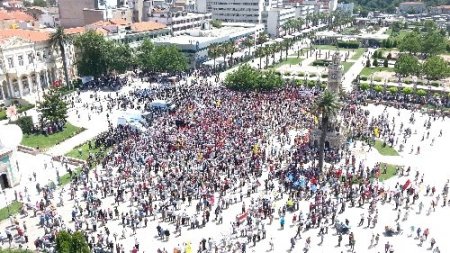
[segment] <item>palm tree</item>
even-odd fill
[[[289,48],[293,45],[293,40],[291,39],[285,39],[282,44],[285,50],[285,57],[287,61],[288,56],[288,52]]]
[[[260,46],[261,47],[257,47],[255,51],[255,56],[259,58],[259,67],[261,70],[262,66],[262,57],[266,56],[265,55],[264,48]]]
[[[268,41],[268,35],[265,33],[260,33],[258,36],[257,40],[257,44],[261,45],[262,44],[263,44]]]
[[[208,46],[208,57],[213,59],[213,69],[215,73],[215,65],[216,59],[220,54],[220,45],[216,43],[214,43]]]
[[[249,37],[248,37],[243,41],[243,45],[249,49],[249,57],[251,54],[251,47],[254,45],[255,41],[250,35]]]
[[[296,21],[296,26],[295,26],[298,32],[300,32],[302,29],[302,27],[305,23],[304,19],[300,18],[299,17]]]
[[[273,48],[271,45],[265,45],[267,46],[263,47],[264,56],[266,57],[265,60],[265,69],[268,66],[269,58],[270,55],[272,54]]]
[[[218,51],[219,55],[221,55],[223,58],[224,63],[224,67],[225,69],[227,65],[226,58],[229,52],[228,51],[228,47],[226,43],[219,45]]]
[[[234,41],[232,40],[230,40],[226,45],[228,53],[230,53],[230,65],[231,67],[234,63],[234,59],[233,57],[234,53],[238,51],[238,49]]]
[[[340,105],[337,95],[326,89],[321,96],[316,102],[315,107],[315,111],[317,115],[321,117],[321,133],[319,143],[319,163],[318,168],[320,172],[322,171],[324,162],[324,152],[326,137],[328,131],[328,127],[330,119],[335,116],[340,108]]]
[[[52,46],[54,47],[58,47],[62,58],[63,66],[64,78],[67,86],[70,86],[69,77],[68,73],[66,57],[65,46],[66,45],[71,42],[72,38],[70,35],[66,34],[63,27],[59,26],[57,26],[56,31],[50,35],[49,41]]]

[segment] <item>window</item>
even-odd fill
[[[12,57],[8,57],[8,64],[9,68],[14,68],[14,62]]]
[[[23,56],[21,55],[19,56],[18,57],[18,62],[19,66],[23,66],[24,62],[23,61]]]
[[[33,53],[29,53],[28,56],[28,62],[31,64],[35,63],[34,62],[34,58]]]

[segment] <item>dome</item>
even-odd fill
[[[15,149],[20,143],[22,139],[23,135],[21,128],[17,125],[13,124],[10,124],[6,125],[0,125],[0,149],[3,148],[8,148]]]

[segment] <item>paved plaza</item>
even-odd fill
[[[177,86],[179,94],[191,94],[177,119],[171,114],[162,115],[173,121],[197,117],[209,122],[194,122],[198,132],[214,131],[214,139],[208,134],[203,138],[216,142],[239,141],[239,137],[222,135],[231,129],[211,129],[218,126],[234,129],[230,122],[238,125],[250,119],[264,124],[247,126],[245,131],[236,130],[242,139],[252,135],[252,148],[263,154],[266,162],[260,164],[262,175],[258,177],[252,173],[240,171],[245,166],[230,169],[229,165],[249,158],[240,156],[249,143],[242,140],[241,147],[232,146],[231,152],[223,152],[231,147],[226,145],[208,144],[220,148],[213,153],[229,155],[228,160],[222,168],[216,160],[211,164],[202,164],[204,153],[200,152],[186,159],[194,161],[184,162],[177,148],[197,142],[190,149],[198,148],[202,135],[195,136],[183,143],[182,137],[189,136],[189,131],[181,127],[176,142],[173,134],[161,137],[161,132],[173,133],[173,126],[165,125],[169,120],[155,120],[162,125],[153,125],[142,138],[124,130],[128,135],[120,145],[115,145],[114,154],[104,166],[99,165],[74,183],[52,191],[49,206],[35,213],[30,208],[27,214],[18,214],[0,223],[0,238],[4,239],[1,247],[23,247],[36,250],[35,240],[42,237],[56,219],[61,228],[73,231],[79,228],[88,232],[88,241],[113,243],[113,250],[108,251],[100,245],[97,252],[136,252],[136,244],[141,252],[210,252],[369,252],[450,252],[447,231],[450,226],[450,206],[443,191],[450,179],[450,119],[408,110],[370,104],[357,109],[368,112],[367,119],[380,121],[384,128],[395,133],[393,148],[400,152],[398,156],[383,156],[373,147],[358,139],[348,141],[348,150],[340,152],[341,161],[325,167],[354,175],[347,161],[354,158],[354,164],[362,174],[381,163],[402,167],[403,171],[383,182],[373,179],[370,189],[375,189],[376,200],[353,197],[354,207],[346,196],[365,195],[368,185],[354,185],[336,194],[337,182],[328,175],[322,175],[318,178],[312,177],[311,182],[328,178],[329,182],[296,195],[298,207],[285,210],[293,195],[276,171],[286,169],[295,153],[296,139],[303,130],[295,127],[315,120],[310,114],[296,109],[310,106],[311,99],[301,104],[287,91],[283,98],[263,94],[264,102],[254,102],[248,97],[233,97],[219,88],[213,77],[203,78],[191,76]],[[136,78],[116,92],[96,91],[84,91],[79,94],[72,94],[75,106],[69,109],[69,123],[87,130],[36,156],[20,152],[16,154],[22,178],[18,187],[6,190],[0,201],[0,208],[17,199],[37,209],[43,198],[35,185],[46,185],[75,167],[62,162],[51,161],[53,156],[62,156],[74,148],[109,130],[109,122],[115,126],[119,116],[142,104],[130,94],[137,89],[160,87]],[[350,93],[354,77],[364,68],[366,59],[375,49],[368,49],[344,74],[342,88]],[[320,210],[327,213],[327,218],[317,221],[317,214],[311,211],[318,202],[317,191],[323,193],[336,216],[330,219],[331,210]],[[155,156],[163,165],[152,164],[146,172],[138,163],[144,163],[141,159],[148,154],[146,148],[153,145],[158,147],[151,151],[164,153],[163,158]],[[292,72],[305,71],[325,71],[309,65],[315,59],[314,55],[297,66],[283,65],[279,70]],[[266,201],[270,203],[273,216],[236,219],[244,213],[257,212]],[[221,186],[203,179],[213,173],[221,174],[216,180],[231,183],[224,196],[212,188]],[[181,186],[194,189],[192,202],[172,195]],[[343,233],[341,243],[335,225],[347,221],[355,246],[351,248],[349,234]],[[108,101],[130,96],[128,109],[116,106],[107,111]],[[296,55],[298,48],[310,48],[310,40],[304,40],[294,45],[288,55]],[[401,189],[407,181],[419,199],[414,200]],[[158,146],[157,138],[171,140],[180,146]],[[15,225],[26,227],[27,243],[16,232]],[[153,215],[145,215],[141,205],[148,198]],[[199,228],[191,228],[193,221],[201,222],[207,215],[209,221]],[[311,165],[310,159],[304,164],[294,163],[298,170]],[[192,108],[207,108],[211,115],[204,115]],[[5,237],[7,230],[15,236],[10,245]],[[400,231],[389,237],[385,232],[387,227]],[[158,227],[171,233],[162,240]],[[180,217],[190,221],[189,225],[177,224]],[[240,108],[222,108],[228,103],[243,106]],[[197,175],[187,187],[183,179]],[[121,159],[129,152],[131,165]],[[100,219],[99,209],[106,212],[107,219]],[[122,138],[121,133],[109,132],[113,137]],[[250,66],[258,67],[259,59],[255,59]],[[222,80],[232,69],[219,74]],[[404,132],[407,128],[411,134],[405,139]],[[36,118],[38,113],[31,109],[30,114]],[[144,194],[146,187],[151,187],[150,193]],[[164,192],[165,183],[170,191]],[[200,91],[192,95],[189,90]],[[144,218],[135,223],[136,217]],[[437,243],[431,248],[432,239]],[[171,160],[177,160],[177,164],[171,164]],[[279,59],[278,52],[273,59]]]
[[[438,203],[438,207],[428,215],[428,210],[432,200],[436,198],[446,181],[450,178],[448,148],[450,141],[450,133],[448,133],[449,119],[432,121],[432,127],[426,131],[423,125],[429,116],[415,113],[416,124],[410,125],[409,121],[411,111],[386,108],[390,118],[395,117],[396,127],[403,123],[405,128],[410,126],[413,133],[400,156],[392,157],[381,156],[375,149],[368,151],[369,147],[359,142],[350,144],[353,153],[357,155],[357,161],[363,161],[368,167],[380,162],[411,167],[411,171],[408,176],[392,178],[381,184],[390,189],[395,189],[397,183],[404,184],[407,179],[413,180],[417,171],[421,178],[424,173],[423,183],[419,184],[420,197],[418,201],[424,204],[423,211],[419,215],[417,204],[410,209],[408,220],[401,222],[402,234],[387,238],[383,233],[385,226],[395,227],[398,211],[394,210],[393,202],[378,205],[379,220],[375,228],[366,228],[357,224],[361,215],[367,216],[367,208],[348,208],[344,213],[337,215],[336,220],[350,220],[351,229],[356,239],[355,252],[380,252],[384,250],[384,246],[387,241],[394,246],[396,252],[428,252],[429,240],[420,247],[415,235],[411,236],[411,227],[430,230],[430,236],[436,240],[441,252],[449,252],[450,246],[446,241],[446,231],[450,222],[447,218],[450,213],[450,207],[440,207],[442,201]],[[159,224],[170,231],[175,231],[175,226],[161,221],[159,213],[155,220],[151,218],[146,228],[139,228],[134,235],[130,229],[125,231],[126,239],[119,239],[123,232],[120,220],[110,221],[107,226],[112,233],[118,235],[118,243],[123,244],[126,250],[131,250],[137,239],[143,252],[156,252],[157,248],[165,248],[170,251],[175,247],[185,248],[186,243],[192,245],[193,251],[197,249],[200,241],[204,238],[213,241],[212,245],[221,245],[222,239],[247,241],[247,237],[239,237],[240,232],[233,234],[231,224],[241,212],[242,203],[250,204],[253,199],[264,196],[274,198],[273,193],[266,193],[261,185],[257,192],[237,203],[224,210],[222,224],[209,223],[203,228],[191,230],[183,226],[181,236],[171,235],[167,241],[158,240],[156,228]],[[292,217],[300,211],[305,215],[308,211],[309,201],[300,201],[299,211],[287,212],[285,217],[286,225],[284,229],[280,229],[279,218],[277,211],[271,225],[268,220],[263,220],[267,231],[266,237],[254,247],[249,243],[248,252],[264,252],[270,248],[270,242],[272,237],[275,252],[284,252],[290,249],[290,238],[296,235],[297,225],[292,222]],[[20,169],[24,171],[21,187],[33,188],[34,180],[29,172],[36,172],[38,181],[43,183],[47,180],[55,180],[56,169],[61,170],[61,165],[55,164],[50,166],[49,156],[41,155],[34,157],[20,153],[18,155]],[[349,249],[346,235],[340,247],[336,246],[338,242],[335,229],[330,227],[322,242],[316,228],[302,233],[302,239],[297,239],[294,251],[302,251],[306,238],[311,237],[311,247],[309,252],[345,252]],[[104,112],[93,116],[90,122],[82,112],[79,119],[74,108],[70,114],[69,121],[89,129],[104,130]],[[75,201],[70,200],[68,187],[62,190],[57,189],[54,195],[62,195],[64,206],[56,208],[69,229],[74,227],[71,218],[71,211]],[[21,219],[27,223],[29,237],[34,238],[42,234],[42,230],[37,224],[37,218],[32,218],[31,212],[28,217]],[[267,146],[266,153],[274,146],[278,149],[288,149],[292,143],[281,147],[274,135]],[[369,105],[367,108],[373,116],[382,114],[385,107]],[[274,201],[275,211],[285,205],[288,196],[285,194],[282,199]],[[425,196],[425,190],[428,185],[436,186],[438,192],[432,196]],[[195,205],[188,206],[184,203],[178,212],[195,213]],[[126,202],[119,207],[120,212],[132,212],[133,207]],[[378,245],[370,247],[371,236],[377,234],[381,236]],[[410,146],[416,147],[421,146],[421,155],[409,154]],[[111,206],[114,200],[111,196],[103,200],[103,206]],[[1,226],[2,230],[10,226],[10,221],[2,221]],[[268,170],[265,166],[260,182],[267,178]],[[35,191],[31,190],[31,199],[38,200]],[[423,135],[430,131],[429,137],[421,141]],[[81,95],[86,99],[90,96],[90,92]],[[439,130],[443,130],[443,136],[438,138]],[[238,193],[229,197],[238,199]],[[45,162],[49,164],[46,168],[41,164]],[[402,208],[402,220],[406,211]],[[28,247],[34,248],[31,240]],[[247,192],[246,185],[241,190]],[[94,129],[89,124],[96,124]],[[433,138],[435,143],[430,145]]]

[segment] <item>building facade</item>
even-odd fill
[[[211,21],[212,17],[212,13],[194,13],[180,12],[172,13],[168,11],[153,12],[152,13],[148,20],[166,25],[167,27],[171,29],[173,35],[178,35],[189,29],[200,28]]]
[[[63,81],[63,68],[62,59],[57,49],[52,48],[48,41],[49,33],[34,31],[25,31],[16,29],[12,31],[1,31],[0,35],[7,33],[11,35],[1,40],[0,45],[0,99],[21,98],[19,97],[33,96],[39,100],[44,89],[49,87],[56,81]],[[69,45],[66,49],[69,77],[71,80],[75,75],[75,70],[70,66],[74,66],[73,55],[73,48]]]
[[[262,13],[264,9],[265,0],[228,0],[226,1],[222,0],[207,0],[207,11],[212,12],[212,18],[218,20],[225,22],[253,23],[258,24],[262,22]]]
[[[224,23],[222,28],[213,28],[209,30],[202,30],[198,29],[192,30],[188,30],[189,34],[171,37],[161,37],[154,40],[155,45],[174,45],[184,53],[189,60],[192,67],[195,67],[208,60],[208,48],[211,44],[228,42],[229,41],[233,41],[237,44],[244,39],[250,36],[256,37],[255,36],[261,33],[265,30],[264,25],[260,24],[228,23]],[[222,60],[217,59],[217,64]]]
[[[263,13],[263,21],[265,25],[267,33],[271,36],[276,37],[280,36],[282,31],[282,26],[290,19],[292,19],[296,17],[296,12],[295,8],[273,8],[269,10],[264,12]]]

